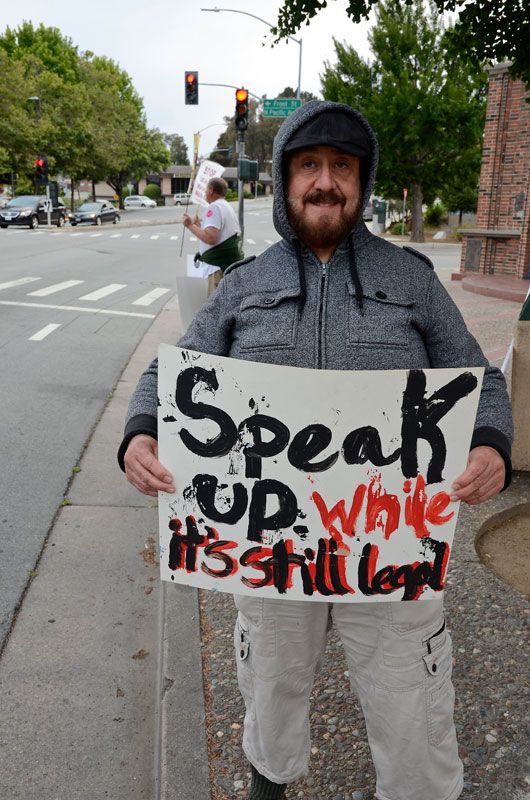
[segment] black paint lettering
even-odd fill
[[[418,439],[424,439],[430,445],[432,453],[426,476],[426,484],[442,482],[446,456],[446,446],[444,436],[438,425],[439,420],[450,411],[458,401],[471,393],[477,387],[477,379],[472,373],[466,372],[461,374],[437,391],[432,394],[430,398],[425,398],[426,380],[425,373],[421,370],[411,370],[408,375],[407,385],[403,395],[401,436],[402,440],[401,455],[401,467],[404,478],[412,478],[418,476]]]
[[[253,439],[253,443],[243,445],[243,451],[245,458],[245,474],[247,478],[261,478],[262,472],[261,458],[266,457],[271,457],[279,454],[286,446],[290,437],[290,432],[287,426],[276,418],[261,414],[256,414],[244,420],[239,426],[238,433],[241,441],[243,432],[248,431]],[[267,441],[262,440],[262,430],[266,430],[273,434],[273,438]]]
[[[213,570],[203,562],[201,565],[201,570],[210,577],[219,578],[225,578],[237,571],[237,562],[227,553],[222,550],[236,548],[238,543],[222,540],[208,543],[204,549],[204,555],[220,561],[224,564],[224,568],[220,570]]]
[[[291,574],[293,566],[300,566],[304,594],[311,596],[313,593],[313,587],[311,579],[304,555],[298,554],[292,552],[292,542],[289,541],[290,548],[288,550],[286,543],[283,539],[273,545],[274,584],[279,594],[285,594],[287,590],[292,585]]]
[[[247,507],[248,497],[246,488],[241,483],[236,483],[232,485],[233,499],[231,507],[227,511],[222,511],[217,508],[215,500],[218,490],[227,488],[226,485],[219,486],[218,480],[216,476],[205,474],[199,474],[194,477],[192,483],[193,487],[199,507],[203,514],[213,521],[231,525],[236,524],[244,515]]]
[[[184,427],[179,432],[182,441],[187,449],[199,456],[207,458],[218,457],[225,455],[231,450],[237,440],[237,430],[235,424],[229,415],[220,408],[201,402],[195,402],[192,397],[195,386],[201,382],[208,389],[216,391],[219,387],[215,369],[209,370],[199,367],[190,367],[180,373],[177,379],[175,397],[177,406],[181,412],[192,419],[211,419],[219,425],[220,431],[216,436],[206,442],[197,439]]]
[[[369,461],[375,466],[384,466],[393,463],[399,458],[400,452],[399,448],[388,456],[384,456],[382,452],[382,447],[379,432],[372,426],[365,426],[350,432],[345,438],[342,450],[344,459],[347,464],[363,464]]]
[[[247,538],[251,541],[262,542],[262,530],[279,530],[292,526],[296,520],[298,505],[296,497],[290,488],[279,481],[272,479],[258,481],[253,485],[248,517],[248,529]],[[267,496],[274,495],[278,498],[278,510],[267,518],[266,515]]]
[[[334,465],[338,458],[338,452],[332,454],[320,462],[316,462],[312,463],[311,460],[321,453],[330,443],[332,439],[332,434],[329,428],[321,424],[314,424],[305,427],[295,435],[288,450],[288,459],[292,466],[305,472],[322,472]]]
[[[242,583],[251,588],[260,588],[271,584],[273,579],[273,572],[272,559],[268,557],[265,561],[255,557],[262,555],[263,547],[258,546],[249,549],[242,554],[239,560],[242,566],[250,566],[263,572],[264,577],[261,579],[250,579],[243,576],[241,579]]]

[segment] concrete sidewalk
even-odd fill
[[[161,312],[129,362],[86,449],[67,494],[69,504],[60,509],[0,663],[0,799],[5,800],[97,800],[209,798],[209,778],[205,732],[198,601],[196,591],[175,586],[163,587],[158,577],[158,525],[156,499],[141,496],[120,473],[116,459],[126,408],[139,375],[156,353],[159,342],[174,343],[178,337],[178,310],[174,300]]]

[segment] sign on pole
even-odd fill
[[[208,181],[212,178],[221,176],[225,170],[224,166],[212,161],[206,160],[201,163],[195,177],[191,194],[190,201],[193,204],[197,204],[207,208],[208,205],[205,196],[206,189]]]
[[[310,370],[230,359],[163,345],[159,348],[159,458],[174,477],[177,494],[159,493],[161,577],[165,580],[222,591],[288,599],[343,602],[431,599],[442,595],[459,505],[449,500],[452,482],[465,469],[484,369],[361,371]]]
[[[274,99],[263,99],[263,117],[285,117],[301,106],[301,99],[291,98],[278,98]]]

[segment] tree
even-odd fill
[[[324,98],[347,103],[359,109],[373,126],[380,143],[380,156],[376,192],[386,197],[401,197],[404,188],[411,188],[412,241],[423,241],[423,202],[431,203],[443,190],[453,189],[465,179],[475,186],[478,181],[487,84],[485,73],[471,69],[448,54],[443,26],[431,1],[429,14],[425,16],[422,0],[415,0],[414,6],[404,6],[400,0],[386,0],[379,5],[374,26],[368,37],[375,60],[371,63],[365,61],[348,45],[335,42],[338,64],[332,68],[328,62],[321,77]]]
[[[530,15],[528,11],[528,0],[452,0],[434,0],[437,11],[441,14],[459,9],[459,18],[451,35],[453,53],[460,58],[464,58],[476,66],[488,61],[493,63],[512,61],[511,74],[530,84]],[[277,25],[272,29],[277,41],[297,32],[303,24],[307,24],[323,8],[327,7],[327,0],[285,0],[279,11]],[[346,12],[353,22],[359,23],[362,18],[367,18],[373,8],[378,6],[378,0],[347,0]],[[414,0],[401,0],[400,7],[411,6]]]
[[[171,163],[177,165],[189,165],[188,149],[183,137],[178,134],[167,134],[162,134],[164,143],[170,152]]]

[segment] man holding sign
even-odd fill
[[[208,280],[208,296],[214,292],[218,285],[226,268],[242,258],[241,248],[240,227],[234,211],[225,199],[228,186],[225,180],[219,177],[214,177],[208,181],[205,192],[205,198],[208,205],[201,224],[197,215],[193,219],[187,214],[183,213],[183,225],[200,240],[199,252],[195,257],[208,266],[206,273]]]
[[[279,129],[274,148],[274,224],[283,239],[262,254],[228,268],[218,291],[209,299],[178,344],[190,350],[249,361],[315,369],[314,385],[318,387],[319,370],[412,370],[484,367],[484,376],[467,468],[454,480],[449,500],[476,504],[489,499],[509,483],[512,430],[510,406],[502,373],[489,365],[426,257],[410,248],[398,248],[368,232],[361,215],[373,189],[379,145],[369,125],[359,113],[343,104],[311,101],[292,114]],[[306,772],[310,753],[309,699],[316,671],[321,663],[330,615],[338,628],[348,659],[350,679],[362,706],[377,775],[378,800],[456,800],[464,785],[454,729],[451,642],[445,624],[441,598],[414,602],[305,602],[237,595],[236,654],[240,687],[246,706],[243,747],[253,769],[249,800],[284,797],[285,786]],[[142,376],[131,402],[119,458],[130,482],[146,495],[176,492],[172,477],[157,459],[157,361],[153,362]],[[419,386],[418,401],[410,400],[410,413],[413,417],[419,404],[435,415],[440,398],[426,398]]]

